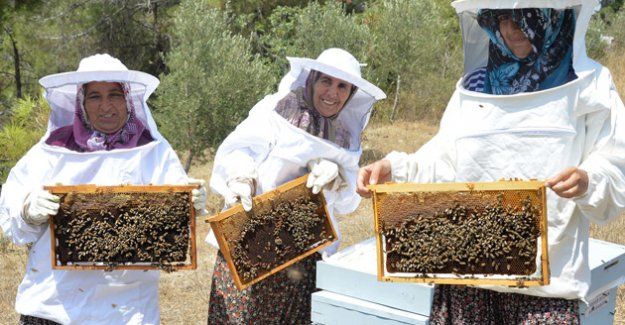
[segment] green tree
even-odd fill
[[[186,168],[188,169],[193,159],[202,156],[206,149],[215,148],[235,127],[245,117],[252,106],[275,86],[275,78],[268,67],[258,55],[253,55],[248,40],[238,35],[233,35],[229,30],[227,14],[213,8],[205,1],[184,1],[174,16],[174,27],[172,31],[173,44],[172,51],[166,56],[165,63],[171,68],[170,73],[161,75],[162,83],[157,92],[157,98],[154,102],[157,121],[160,125],[160,129],[176,150],[187,152]]]
[[[34,10],[40,5],[41,0],[26,0],[22,1],[0,1],[0,42],[2,46],[0,50],[0,54],[3,58],[4,63],[0,64],[0,84],[3,91],[4,102],[6,103],[6,98],[22,98],[24,94],[23,87],[23,66],[25,63],[23,59],[23,54],[24,48],[28,45],[19,36],[19,30],[21,18],[20,18]],[[12,92],[6,92],[8,88]]]
[[[178,5],[179,0],[95,0],[86,2],[70,4],[65,12],[71,12],[77,21],[77,28],[73,32],[73,37],[81,39],[84,44],[85,51],[83,51],[82,56],[105,52],[117,57],[129,68],[147,72],[154,75],[158,75],[166,70],[163,60],[165,54],[169,49],[170,11]]]
[[[304,57],[315,58],[325,49],[335,47],[342,48],[350,52],[361,62],[368,63],[371,34],[367,26],[361,23],[359,15],[346,15],[343,4],[335,2],[328,2],[324,5],[317,2],[311,2],[303,9],[282,7],[275,9],[268,22],[268,32],[262,36],[262,43],[267,47],[268,57],[277,62],[282,74],[288,67],[286,56]],[[369,73],[369,69],[363,68],[363,72],[365,76]]]
[[[42,97],[38,98],[31,98],[26,96],[22,99],[16,101],[10,112],[11,112],[8,121],[0,130],[0,162],[0,182],[4,184],[10,170],[17,162],[43,135],[47,128],[47,122],[49,114],[49,107],[46,100]]]
[[[402,117],[414,118],[436,116],[443,110],[457,80],[462,75],[462,42],[457,20],[454,10],[447,0],[425,1],[395,0],[385,0],[377,3],[367,11],[365,20],[371,29],[372,38],[370,42],[372,49],[371,60],[375,83],[387,92],[390,101],[399,105],[386,113],[392,118],[396,110]]]

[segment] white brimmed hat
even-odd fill
[[[144,104],[159,84],[159,79],[145,72],[130,70],[119,60],[107,54],[96,54],[82,59],[76,71],[67,72],[49,75],[42,78],[38,81],[45,89],[45,96],[52,109],[49,122],[49,129],[55,129],[73,122],[78,85],[95,81],[118,82],[130,84],[130,99],[134,104],[136,116],[146,125],[153,129],[155,128]]]
[[[46,76],[40,79],[39,82],[44,88],[57,88],[59,91],[76,93],[76,85],[96,81],[110,81],[131,83],[131,88],[133,93],[137,92],[144,93],[145,98],[149,97],[159,84],[159,80],[155,77],[145,72],[130,70],[119,60],[107,54],[95,54],[81,60],[78,69],[74,71],[55,74]]]
[[[350,83],[356,86],[360,90],[364,92],[378,100],[386,98],[385,93],[376,86],[361,77],[361,73],[360,69],[361,65],[350,53],[342,49],[336,48],[325,49],[316,59],[291,57],[287,57],[291,66],[291,70],[315,70]]]

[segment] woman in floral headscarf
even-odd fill
[[[174,150],[160,133],[151,115],[147,100],[159,83],[158,79],[144,72],[129,70],[121,61],[106,54],[98,54],[82,59],[77,70],[45,76],[39,81],[45,90],[45,96],[51,108],[47,132],[18,162],[11,170],[0,197],[0,225],[6,237],[18,245],[30,245],[27,267],[16,296],[15,309],[20,315],[19,325],[94,324],[158,324],[160,320],[158,297],[159,271],[125,270],[58,270],[52,268],[51,237],[48,219],[59,212],[59,197],[44,189],[46,185],[62,184],[67,185],[93,184],[102,185],[118,185],[122,184],[147,185],[202,183],[202,181],[188,178]],[[206,193],[204,186],[193,190],[192,197],[195,208],[201,211],[205,205]]]
[[[561,85],[577,78],[572,65],[572,43],[575,27],[574,9],[557,10],[549,8],[524,8],[522,9],[483,9],[478,12],[478,22],[490,39],[488,50],[488,63],[486,67],[477,70],[465,78],[464,84],[466,89],[498,95],[508,95],[525,92],[530,92],[547,89]]]
[[[240,202],[246,211],[252,210],[252,196],[270,191],[287,182],[308,173],[307,185],[314,194],[322,193],[339,238],[340,234],[334,215],[354,212],[360,200],[355,191],[355,178],[362,149],[359,137],[368,122],[373,104],[386,96],[380,89],[361,77],[360,64],[353,55],[343,49],[331,48],[322,52],[317,59],[289,57],[290,69],[281,81],[277,93],[267,96],[254,106],[245,120],[226,138],[217,151],[210,183],[211,189],[224,197],[227,208]],[[207,324],[310,324],[311,295],[316,288],[315,278],[316,262],[320,257],[319,253],[310,255],[287,268],[241,290],[236,287],[223,254],[217,254],[212,280]],[[329,255],[336,252],[339,240],[322,250]],[[213,246],[218,246],[213,235],[209,234],[206,240]]]
[[[545,179],[547,206],[547,253],[550,272],[549,283],[541,286],[517,287],[501,285],[435,285],[429,324],[463,325],[472,324],[577,324],[581,322],[580,299],[590,301],[600,295],[605,288],[592,288],[588,246],[590,223],[604,224],[622,215],[625,210],[625,129],[623,125],[625,109],[607,69],[586,56],[584,35],[597,1],[591,0],[524,1],[520,0],[460,0],[452,3],[458,13],[464,41],[465,71],[470,73],[459,81],[443,115],[438,133],[415,153],[391,152],[384,159],[359,169],[358,192],[365,197],[372,195],[366,185],[389,181],[429,183],[454,182],[492,182],[501,179]],[[537,266],[542,263],[537,256]]]

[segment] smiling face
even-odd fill
[[[91,82],[85,85],[84,91],[85,95],[84,100],[84,105],[87,119],[95,130],[108,134],[114,133],[123,127],[127,120],[128,114],[125,97],[121,85],[115,82]]]
[[[521,59],[525,58],[531,53],[532,47],[530,42],[526,35],[512,19],[512,17],[508,15],[502,15],[498,16],[500,31],[503,38],[507,46],[512,52],[516,56]]]
[[[314,84],[313,105],[320,114],[325,117],[330,117],[338,113],[343,107],[350,96],[352,88],[352,84],[337,78],[321,73],[320,77],[318,79]]]

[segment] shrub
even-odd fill
[[[270,69],[259,56],[252,54],[248,41],[239,35],[233,35],[229,30],[226,14],[212,7],[206,1],[184,1],[174,15],[173,44],[172,52],[166,57],[166,63],[172,72],[161,76],[162,83],[156,94],[154,103],[157,121],[160,125],[161,131],[176,150],[188,152],[187,169],[194,157],[200,157],[206,149],[217,146],[236,126],[246,116],[250,108],[267,93],[276,84]]]
[[[462,42],[460,32],[453,8],[445,1],[386,0],[381,2],[368,13],[367,22],[372,32],[372,57],[374,82],[387,91],[389,98],[385,106],[394,101],[398,80],[401,80],[398,109],[403,117],[417,118],[433,114],[438,115],[445,107],[456,81],[462,75]],[[383,114],[391,114],[388,110]]]
[[[274,10],[268,21],[268,31],[262,36],[261,40],[269,54],[277,63],[283,74],[288,69],[287,56],[316,58],[324,49],[335,47],[341,48],[350,52],[361,62],[368,62],[368,50],[371,37],[367,26],[360,23],[358,15],[346,15],[341,4],[334,2],[327,2],[324,6],[316,2],[311,2],[304,9],[289,7],[279,7]],[[363,74],[367,74],[367,69],[363,69]]]
[[[46,130],[49,113],[49,107],[45,98],[25,98],[15,102],[13,106],[10,110],[10,115],[7,122],[0,131],[0,182],[5,182],[10,170],[25,153],[42,137]]]

